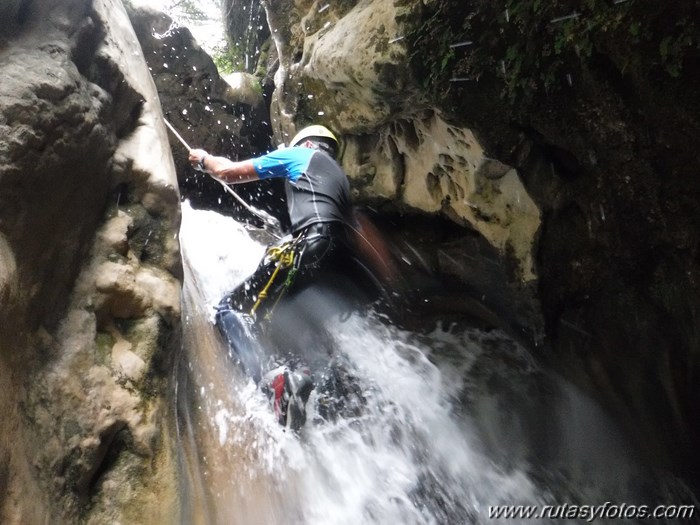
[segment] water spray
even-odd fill
[[[280,234],[282,230],[279,220],[273,216],[262,210],[257,209],[249,204],[243,199],[223,181],[212,175],[207,173],[211,178],[221,184],[225,191],[230,194],[247,210],[252,214],[260,219],[272,230],[271,232],[276,238],[281,238]],[[168,128],[173,134],[188,151],[188,152],[192,149],[167,119],[163,119]]]

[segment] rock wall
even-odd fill
[[[384,212],[439,214],[475,232],[497,250],[511,288],[533,293],[542,316],[547,352],[538,354],[599,397],[638,440],[652,462],[671,466],[695,481],[700,457],[691,444],[700,439],[698,382],[699,260],[697,148],[699,102],[695,88],[700,45],[698,5],[691,3],[665,5],[636,2],[551,2],[432,0],[428,2],[371,0],[278,2],[263,1],[279,58],[272,112],[274,130],[281,139],[311,121],[324,123],[341,133],[346,146],[343,161],[359,195]],[[464,283],[488,306],[490,298],[468,269],[480,255],[469,246],[473,238],[466,232],[441,236],[418,254],[434,274],[450,275]],[[536,315],[514,315],[519,320],[539,333]]]
[[[439,1],[425,12],[415,27],[414,72],[427,79],[426,96],[441,101],[439,107],[469,124],[491,155],[517,168],[544,217],[536,258],[541,298],[551,350],[545,357],[600,398],[638,440],[652,462],[670,465],[697,483],[700,458],[692,444],[700,437],[698,410],[698,345],[694,327],[700,322],[698,292],[698,215],[696,166],[699,103],[695,88],[700,54],[699,6],[691,3],[664,6],[635,2],[589,2],[584,7],[567,2],[480,2]],[[471,44],[455,49],[448,46],[464,42]]]
[[[9,524],[58,523],[113,523],[172,522],[177,512],[177,488],[171,436],[172,423],[168,392],[170,364],[179,346],[179,283],[181,275],[177,236],[179,218],[177,185],[157,95],[131,26],[120,0],[65,0],[54,2],[21,1],[2,4],[0,53],[0,129],[5,138],[0,146],[0,380],[3,388],[0,394],[0,522]]]
[[[432,214],[442,214],[456,223],[474,229],[503,254],[509,254],[519,266],[517,275],[525,282],[535,279],[533,246],[540,224],[540,211],[521,183],[515,169],[488,157],[472,132],[465,128],[447,123],[436,111],[427,110],[421,113],[398,119],[380,128],[370,136],[347,136],[345,143],[344,164],[359,198],[368,201],[388,200],[402,208]]]
[[[125,4],[157,89],[164,114],[190,146],[204,149],[213,154],[235,159],[243,159],[269,151],[271,130],[268,110],[260,83],[254,75],[243,72],[234,73],[225,77],[220,76],[212,59],[198,44],[186,27],[174,27],[168,16],[149,7],[148,2],[133,0]],[[181,192],[195,207],[215,207],[225,213],[230,213],[246,220],[251,220],[250,214],[212,178],[192,169],[187,159],[187,150],[171,133],[169,137]],[[283,192],[277,181],[266,181],[258,185],[238,187],[236,191],[248,201],[271,212],[278,209]]]
[[[223,0],[221,4],[222,16],[226,24],[226,32],[230,50],[239,67],[234,69],[254,74],[261,65],[264,70],[267,47],[267,40],[270,35],[263,8],[258,0]]]

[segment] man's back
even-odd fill
[[[254,160],[255,168],[261,178],[284,177],[285,181],[289,213],[293,232],[297,232],[312,224],[330,222],[350,223],[352,219],[352,209],[349,184],[346,176],[342,169],[332,157],[322,151],[301,147],[296,147],[273,152]]]

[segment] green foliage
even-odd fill
[[[439,4],[434,13],[414,31],[414,48],[410,58],[414,62],[421,62],[422,77],[421,81],[424,88],[428,90],[437,83],[441,82],[452,72],[456,56],[454,48],[450,47],[458,37],[456,35],[460,34],[467,26],[466,22],[460,26],[453,27],[446,20],[450,20],[448,13],[451,7],[449,2]],[[425,52],[426,48],[436,52]],[[449,27],[444,26],[448,23]]]
[[[450,90],[450,80],[478,81],[486,76],[500,79],[503,97],[512,104],[532,102],[535,98],[573,87],[572,74],[589,68],[597,56],[605,55],[621,74],[632,70],[640,79],[656,70],[675,78],[682,74],[684,62],[698,56],[700,41],[698,8],[690,3],[666,5],[638,0],[626,0],[615,2],[608,0],[476,0],[466,3],[462,0],[437,0],[430,11],[424,13],[421,23],[413,32],[412,60],[420,59],[422,63],[418,69],[427,92],[441,100],[445,92]],[[474,45],[459,47],[454,43],[472,41]],[[440,94],[435,86],[442,86]]]
[[[673,32],[662,39],[659,44],[659,53],[663,64],[668,74],[675,78],[680,75],[684,58],[689,49],[700,47],[700,39],[697,19],[686,16],[678,20],[675,24]]]
[[[633,46],[638,45],[642,30],[640,21],[630,21],[629,14],[622,4],[616,4],[603,0],[586,0],[578,4],[560,0],[547,2],[536,0],[530,1],[506,0],[504,22],[501,27],[505,49],[503,61],[503,73],[507,93],[512,100],[522,98],[529,99],[538,91],[550,92],[564,86],[563,79],[570,83],[570,72],[577,69],[593,55],[601,35],[620,31],[623,26],[629,28],[626,45]]]
[[[232,73],[236,71],[242,71],[244,68],[243,59],[234,47],[222,44],[215,47],[212,54],[212,58],[220,74],[224,75]]]

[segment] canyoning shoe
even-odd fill
[[[308,401],[310,394],[314,387],[314,384],[311,378],[311,374],[309,368],[304,368],[290,373],[288,373],[288,382],[287,382],[289,390],[291,396],[301,400],[304,404]]]
[[[309,370],[305,369],[290,371],[285,365],[272,370],[265,375],[264,388],[271,399],[276,419],[281,425],[296,431],[302,427],[306,420],[306,404],[314,387]]]
[[[294,431],[298,431],[305,423],[306,419],[306,404],[315,385],[312,380],[308,369],[302,369],[285,373],[286,387],[288,397],[286,426]]]
[[[287,378],[288,372],[286,367],[279,367],[265,374],[264,387],[272,401],[274,413],[277,420],[283,427],[286,423],[287,415],[287,410],[289,395],[287,385]]]

